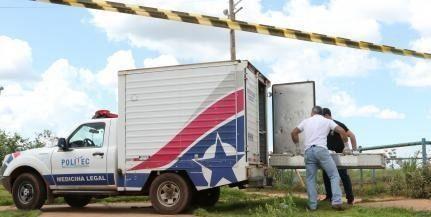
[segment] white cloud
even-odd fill
[[[89,72],[83,69],[78,69],[70,65],[68,61],[64,59],[60,59],[53,63],[42,75],[42,79],[38,82],[30,89],[25,89],[17,82],[6,85],[1,97],[2,101],[0,105],[0,126],[7,126],[6,130],[17,132],[33,132],[44,129],[52,129],[58,132],[65,132],[72,124],[84,119],[87,119],[92,112],[94,112],[96,105],[83,89],[86,85],[82,75]]]
[[[427,37],[422,37],[412,42],[412,48],[415,50],[425,52],[431,53],[431,36]],[[431,20],[431,15],[430,18]]]
[[[13,39],[9,37],[5,36],[0,36],[0,79],[2,80],[25,79],[32,78],[31,70],[32,58],[32,52],[30,47],[27,42],[17,39]]]
[[[216,28],[155,19],[108,12],[92,11],[93,17],[91,21],[95,26],[105,31],[109,39],[116,41],[128,41],[131,45],[156,51],[162,54],[169,54],[181,60],[194,61],[213,61],[229,59],[228,31]],[[344,36],[364,40],[380,40],[379,26],[376,20],[356,12],[350,14],[342,10],[333,3],[335,6],[328,7],[311,5],[308,1],[295,1],[287,2],[284,10],[273,11],[262,11],[261,0],[250,0],[243,3],[245,9],[238,15],[238,19],[304,30]],[[244,59],[259,60],[271,62],[284,59],[285,55],[295,50],[302,50],[307,47],[324,52],[339,52],[336,47],[321,45],[313,45],[308,42],[300,42],[288,39],[281,39],[268,36],[261,36],[250,33],[238,33],[238,57]],[[217,16],[223,16],[222,12],[226,5],[226,1],[205,0],[190,4],[188,0],[179,0],[174,2],[166,0],[149,0],[144,3],[149,6],[166,8],[185,11],[190,11]],[[362,52],[366,55],[359,57],[359,62],[368,57],[367,52]],[[355,7],[349,6],[348,10],[357,11]],[[338,19],[342,14],[347,13],[344,19]],[[357,58],[353,55],[348,57],[353,61]],[[352,23],[355,23],[355,28],[352,28]]]
[[[358,106],[356,100],[352,96],[347,93],[343,91],[339,91],[332,95],[329,101],[331,107],[333,107],[337,114],[341,115],[343,117],[372,117],[382,119],[405,119],[405,114],[388,109],[387,108],[383,109],[373,105]]]
[[[409,21],[410,25],[423,36],[431,36],[431,23],[429,22],[431,18],[431,13],[430,15],[429,10],[431,7],[431,1],[427,0],[416,0],[408,2],[410,3],[408,7],[406,9],[410,12]]]
[[[402,113],[397,112],[389,109],[383,109],[378,113],[377,117],[381,119],[405,119],[406,115]]]
[[[118,51],[108,58],[106,66],[101,70],[96,73],[84,68],[79,68],[71,65],[67,59],[60,59],[56,61],[44,72],[40,75],[40,80],[36,81],[30,86],[29,85],[23,86],[21,82],[15,81],[9,82],[5,85],[0,97],[1,101],[0,106],[0,126],[8,126],[2,128],[8,131],[22,133],[27,136],[32,136],[34,132],[46,129],[50,129],[61,136],[75,124],[89,119],[96,110],[102,108],[106,108],[107,104],[114,104],[116,100],[112,95],[112,92],[116,92],[117,74],[118,70],[135,68],[134,61],[131,51]],[[102,101],[103,105],[98,104]]]
[[[426,60],[416,60],[413,64],[409,64],[405,62],[401,61],[395,61],[390,64],[390,68],[394,69],[396,71],[396,75],[395,80],[397,84],[401,86],[418,87],[431,87],[431,63]]]
[[[133,69],[136,68],[134,59],[131,51],[130,50],[126,51],[122,50],[115,53],[108,58],[106,67],[104,69],[97,73],[97,82],[105,86],[112,88],[116,91],[118,80],[118,71],[123,70]]]
[[[180,64],[179,63],[175,57],[171,55],[161,55],[155,58],[146,58],[144,61],[144,67],[147,68],[165,66],[176,65]]]

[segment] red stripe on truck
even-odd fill
[[[229,118],[244,110],[244,90],[242,89],[228,95],[207,108],[192,121],[166,145],[148,159],[128,170],[136,170],[158,168],[166,165],[170,163],[174,160],[185,150],[204,134]]]

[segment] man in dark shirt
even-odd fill
[[[355,135],[348,129],[346,125],[336,120],[334,120],[335,123],[344,129],[347,133],[348,138],[344,139],[336,132],[332,131],[327,135],[327,141],[328,149],[337,152],[335,153],[352,152],[348,146],[348,139],[349,137],[352,145],[352,149],[355,150],[357,149],[357,145]],[[347,169],[339,169],[338,171],[343,184],[348,204],[352,205],[354,201],[354,196],[353,194],[351,180],[348,174]],[[325,200],[331,201],[332,195],[331,187],[330,183],[329,178],[323,170],[323,178],[326,192],[326,196]],[[324,107],[323,111],[323,115],[325,118],[332,119],[332,117],[330,109]]]

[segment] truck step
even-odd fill
[[[386,160],[384,154],[365,154],[351,155],[335,154],[331,154],[338,168],[353,169],[384,169],[386,164]],[[293,156],[288,154],[272,154],[269,161],[270,166],[281,169],[305,169],[304,157],[301,155],[297,155]]]
[[[116,191],[82,191],[64,190],[54,190],[52,193],[55,195],[88,195],[105,196],[114,196],[120,194]]]

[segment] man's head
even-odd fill
[[[318,106],[314,106],[316,107],[313,107],[311,112],[311,116],[316,115],[322,115],[322,107]]]
[[[328,108],[323,108],[323,110],[322,114],[325,118],[332,119],[331,110]]]

